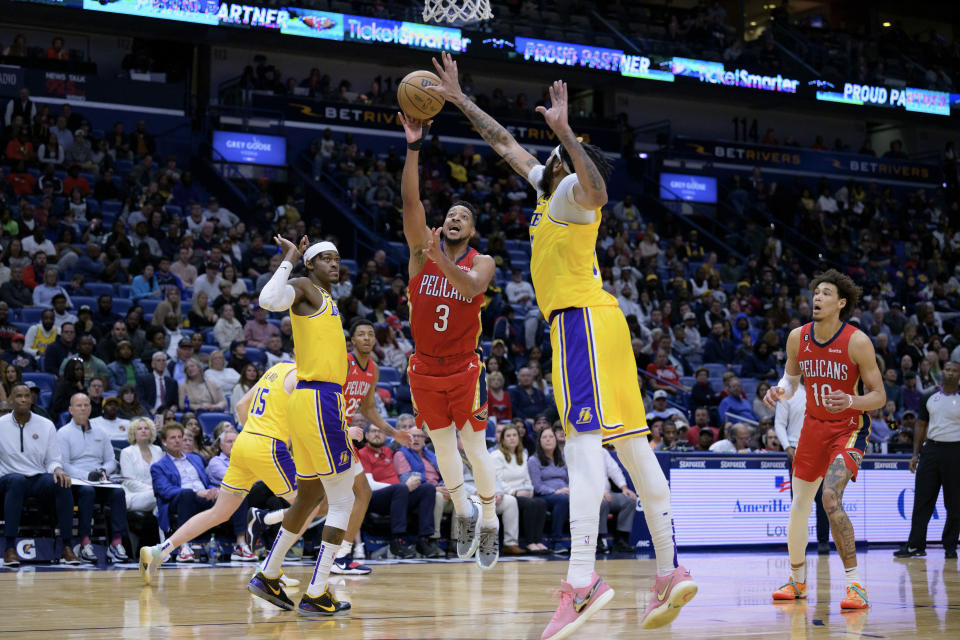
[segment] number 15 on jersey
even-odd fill
[[[253,400],[251,404],[250,414],[256,416],[263,416],[265,409],[265,404],[266,398],[269,392],[269,388],[260,388]]]

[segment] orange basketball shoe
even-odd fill
[[[840,601],[841,609],[866,609],[870,606],[865,589],[858,583],[854,583],[846,588],[846,596]]]
[[[798,583],[791,578],[787,583],[773,592],[772,596],[774,601],[786,601],[800,599],[805,599],[807,596],[806,582],[802,582]]]

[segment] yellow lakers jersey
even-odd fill
[[[284,379],[296,365],[288,362],[280,362],[269,368],[258,381],[255,387],[246,422],[243,430],[274,438],[286,443],[289,439],[289,430],[287,420],[287,408],[289,397],[284,388]]]
[[[335,302],[330,294],[318,286],[314,285],[324,298],[320,308],[310,316],[300,316],[290,311],[298,380],[332,382],[342,386],[346,380],[348,370],[346,344],[340,316]]]
[[[529,226],[532,256],[530,270],[538,304],[545,318],[549,321],[552,312],[570,307],[580,308],[618,305],[616,298],[604,290],[595,250],[601,215],[598,209],[594,223],[584,225],[564,222],[550,215],[551,196],[541,194]]]

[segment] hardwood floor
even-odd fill
[[[233,565],[164,568],[155,586],[143,586],[135,568],[102,570],[31,566],[0,572],[0,633],[18,638],[253,638],[290,639],[326,637],[340,639],[538,639],[556,607],[551,597],[566,569],[565,561],[503,561],[490,572],[482,572],[471,562],[373,564],[374,573],[366,577],[333,577],[336,594],[354,605],[350,615],[331,619],[305,619],[252,598],[244,589],[252,567]],[[843,571],[837,556],[808,556],[810,601],[773,605],[769,593],[785,581],[790,568],[785,552],[683,554],[682,559],[700,585],[700,592],[671,626],[651,632],[638,629],[655,565],[651,559],[611,559],[598,561],[597,568],[618,593],[611,603],[572,637],[608,640],[623,638],[788,638],[795,640],[822,638],[960,638],[960,577],[956,560],[944,560],[940,549],[930,549],[927,559],[895,560],[887,548],[860,554],[860,571],[873,605],[868,611],[841,614],[838,603],[844,592]],[[288,574],[307,582],[313,566],[290,566]],[[300,591],[290,593],[296,602]]]

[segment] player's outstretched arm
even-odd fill
[[[573,196],[578,205],[588,209],[597,209],[606,204],[608,199],[605,181],[595,164],[587,155],[570,126],[568,120],[568,95],[566,82],[556,81],[549,88],[551,104],[550,109],[539,105],[535,110],[544,116],[546,122],[555,133],[572,160],[579,181],[573,188]]]
[[[308,245],[308,240],[305,235],[301,240],[299,248],[282,236],[278,235],[273,239],[285,254],[281,264],[261,292],[259,299],[259,305],[270,311],[282,312],[288,309],[303,295],[296,286],[288,282],[289,277],[292,271],[294,261],[298,260]]]
[[[426,138],[430,123],[407,117],[402,113],[398,113],[399,120],[403,126],[407,143],[407,152],[402,174],[401,187],[401,194],[403,209],[403,231],[411,253],[411,278],[423,265],[422,251],[430,239],[430,232],[426,224],[424,208],[420,199],[419,178],[419,165],[420,149]]]
[[[801,371],[797,359],[802,328],[798,327],[791,331],[788,337],[786,347],[787,361],[785,365],[784,375],[777,385],[770,388],[764,396],[764,403],[770,408],[774,408],[777,402],[789,400],[799,389],[800,385]]]
[[[511,134],[493,118],[481,109],[462,92],[459,83],[457,64],[449,53],[443,52],[441,56],[442,64],[433,57],[432,62],[441,80],[441,85],[427,87],[427,89],[438,93],[461,110],[484,140],[499,155],[522,177],[526,180],[531,169],[539,164],[535,157],[522,148]]]
[[[411,439],[409,433],[397,430],[384,420],[380,413],[376,409],[376,405],[375,396],[377,385],[379,381],[379,369],[374,380],[363,399],[360,406],[360,412],[370,423],[375,425],[387,435],[393,438],[403,446],[409,447],[411,443]]]
[[[861,331],[857,331],[850,338],[848,349],[850,359],[858,366],[861,379],[867,392],[863,395],[855,395],[847,394],[841,391],[834,391],[821,397],[828,411],[838,412],[850,409],[855,409],[859,411],[870,411],[883,407],[886,402],[886,394],[881,373],[877,364],[875,351],[872,341]]]
[[[434,261],[450,283],[464,298],[471,299],[486,292],[495,270],[495,263],[489,256],[481,255],[475,257],[470,271],[464,271],[459,268],[442,249],[442,228],[433,229],[431,239],[424,251],[425,256]]]
[[[241,427],[245,426],[248,416],[251,402],[252,402],[255,390],[258,388],[255,384],[242,396],[240,400],[236,402],[234,408],[237,420]]]

